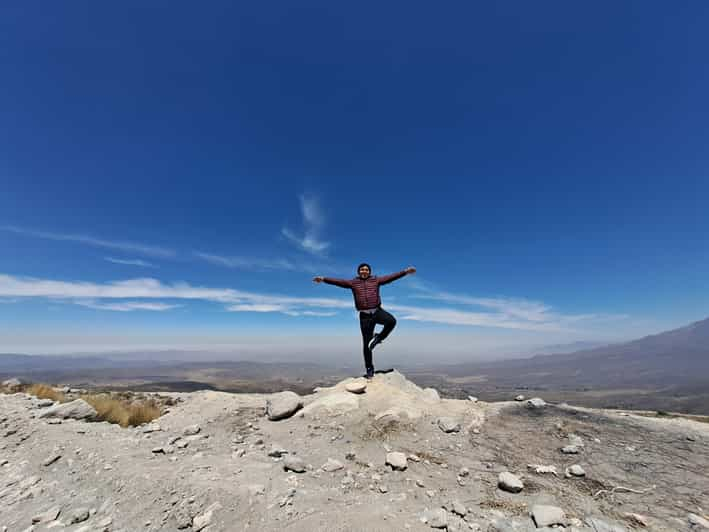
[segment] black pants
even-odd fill
[[[389,335],[396,325],[396,321],[395,317],[386,311],[379,307],[375,313],[371,314],[363,312],[359,312],[360,321],[360,325],[363,341],[363,352],[366,371],[373,370],[372,353],[368,345],[374,334],[375,327],[378,323],[383,325],[383,329],[378,333],[381,340],[385,339]]]

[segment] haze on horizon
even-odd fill
[[[360,329],[348,290],[311,283],[314,275],[353,278],[358,262],[368,261],[378,275],[415,265],[419,272],[382,288],[383,306],[398,318],[398,327],[377,355],[393,362],[456,362],[531,355],[550,346],[607,344],[672,329],[709,316],[709,223],[706,149],[709,82],[705,66],[709,7],[699,4],[667,10],[661,2],[533,5],[517,1],[503,5],[452,4],[433,10],[425,3],[343,6],[330,3],[241,5],[218,1],[197,9],[187,2],[48,5],[9,2],[0,7],[0,64],[5,74],[0,95],[0,352],[47,354],[181,350],[258,359],[361,362]]]

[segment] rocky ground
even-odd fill
[[[500,531],[555,530],[609,532],[638,529],[668,531],[709,530],[709,425],[682,419],[653,419],[626,413],[549,405],[539,401],[484,402],[440,399],[434,389],[421,389],[396,372],[378,375],[361,391],[364,381],[352,378],[303,398],[292,394],[232,394],[210,391],[170,395],[176,402],[164,416],[149,425],[133,428],[68,418],[91,415],[77,407],[71,415],[26,394],[0,395],[0,531],[52,530],[73,531],[242,531],[414,531],[447,530]]]

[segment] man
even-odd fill
[[[352,290],[356,308],[359,312],[360,325],[363,341],[363,352],[367,379],[371,379],[374,374],[374,368],[372,360],[372,349],[377,345],[383,342],[395,327],[396,321],[395,317],[381,308],[381,301],[379,293],[379,287],[410,274],[416,273],[416,269],[410,266],[399,272],[379,277],[371,275],[371,268],[368,263],[363,263],[358,266],[358,277],[348,280],[317,276],[312,280],[317,283],[323,282]],[[376,324],[384,325],[380,333],[374,334]]]

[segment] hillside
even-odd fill
[[[571,531],[627,531],[642,526],[659,531],[698,530],[708,527],[706,502],[709,498],[709,425],[682,419],[652,419],[634,415],[548,404],[538,401],[489,403],[439,398],[435,390],[419,388],[398,372],[377,375],[370,383],[352,378],[302,397],[291,394],[231,394],[213,391],[169,394],[177,403],[150,425],[135,428],[63,418],[48,403],[19,393],[0,395],[0,528],[9,532],[30,530],[109,531],[161,530],[222,531],[387,531],[391,530],[510,531],[553,530],[544,524],[563,524]]]

